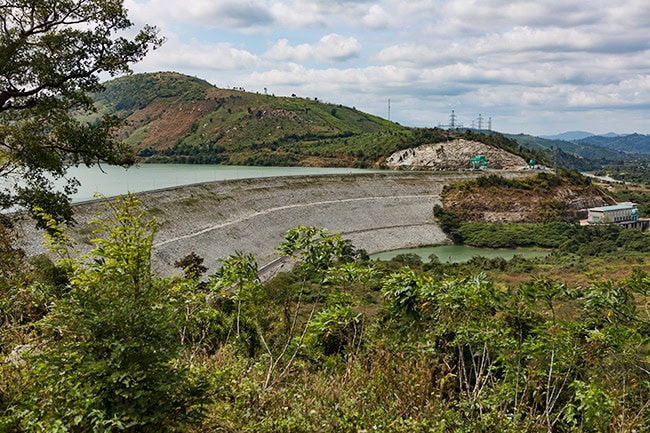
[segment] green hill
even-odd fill
[[[592,136],[577,141],[576,144],[583,144],[605,148],[628,154],[644,154],[646,157],[650,152],[650,135],[646,135],[634,133],[628,135],[611,137],[605,136]]]
[[[543,138],[524,134],[505,134],[505,136],[515,141],[520,145],[530,150],[540,152],[550,164],[555,164],[559,167],[583,171],[596,169],[605,164],[618,161],[632,161],[641,155],[626,153],[615,149],[603,147],[584,141],[569,141]]]
[[[214,163],[246,165],[299,165],[373,167],[381,166],[386,158],[395,151],[420,145],[447,141],[457,138],[467,138],[501,148],[528,158],[532,154],[499,134],[483,134],[470,131],[408,128],[350,107],[292,96],[286,97],[247,92],[239,89],[220,89],[203,80],[171,72],[129,75],[106,83],[104,91],[93,96],[100,114],[114,114],[126,120],[126,124],[119,132],[122,138],[136,149],[144,160],[153,162]]]
[[[217,88],[202,80],[176,73],[166,72],[127,76],[106,83],[104,91],[94,96],[100,113],[116,114],[126,120],[126,125],[120,132],[121,136],[138,150],[141,156],[153,161],[274,165],[312,164],[317,165],[358,165],[377,160],[402,144],[411,134],[410,129],[349,107],[294,97],[283,97]]]

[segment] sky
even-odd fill
[[[294,95],[350,106],[412,127],[431,127],[449,124],[453,109],[458,123],[468,127],[489,126],[499,132],[544,135],[580,130],[596,133],[650,133],[650,0],[387,0],[124,0],[131,19],[138,27],[146,23],[156,25],[167,42],[133,67],[135,72],[174,71],[198,77],[222,88],[242,87],[249,91],[285,96]]]

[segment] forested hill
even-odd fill
[[[251,165],[297,165],[378,167],[396,150],[461,138],[469,138],[518,154],[524,158],[537,157],[510,140],[498,134],[487,135],[469,131],[449,131],[438,129],[418,129],[408,128],[356,109],[312,98],[282,97],[269,94],[248,92],[243,89],[220,89],[203,80],[171,72],[129,75],[106,83],[104,92],[94,95],[99,114],[116,114],[126,120],[126,125],[120,132],[121,136],[139,152],[140,157],[155,162],[212,163]]]
[[[583,171],[592,170],[601,167],[603,161],[627,161],[636,159],[641,155],[624,152],[615,148],[602,147],[596,143],[592,143],[585,140],[570,141],[555,139],[548,139],[525,134],[504,134],[506,137],[515,141],[520,145],[528,149],[536,151],[542,154],[547,161],[559,167]]]
[[[619,152],[643,154],[647,155],[650,154],[650,135],[646,135],[634,133],[632,134],[612,137],[604,136],[592,136],[576,141],[577,144],[585,144],[593,146],[598,146],[602,148],[612,149]]]

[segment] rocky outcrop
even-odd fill
[[[386,165],[391,168],[398,168],[412,170],[458,170],[471,168],[469,159],[478,155],[482,155],[488,157],[490,169],[516,169],[528,166],[527,162],[522,158],[506,151],[483,143],[461,139],[457,139],[452,141],[433,144],[427,144],[414,148],[401,150],[392,154],[386,161]]]

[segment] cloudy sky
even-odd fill
[[[242,87],[246,90],[309,97],[350,106],[387,118],[390,98],[390,119],[405,125],[423,127],[447,124],[452,109],[464,126],[477,126],[480,114],[485,127],[490,117],[493,129],[503,132],[543,135],[578,129],[602,134],[610,131],[650,133],[650,0],[638,0],[332,0],[124,0],[133,21],[140,25],[147,23],[157,25],[168,41],[134,68],[135,72],[156,71],[177,71],[202,78],[219,87]]]

